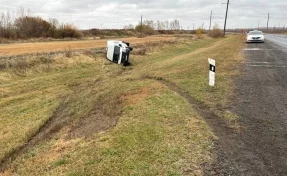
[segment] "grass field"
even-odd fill
[[[239,74],[234,67],[243,61],[241,54],[243,43],[239,36],[229,36],[222,39],[212,39],[208,38],[188,40],[154,47],[145,55],[132,55],[132,66],[124,68],[106,61],[103,56],[89,52],[81,53],[76,53],[67,58],[65,54],[43,58],[39,56],[25,60],[28,64],[18,64],[17,60],[9,62],[9,66],[0,71],[1,108],[0,127],[0,160],[5,161],[4,175],[203,175],[204,166],[214,163],[213,148],[216,137],[201,115],[197,112],[196,108],[176,92],[159,80],[164,80],[173,83],[198,101],[203,103],[228,121],[234,120],[234,116],[224,108],[228,104],[233,92],[233,86],[232,77]],[[217,60],[217,79],[216,88],[208,87],[208,65],[207,61],[209,57]],[[15,160],[11,163],[7,161],[7,157],[14,153]]]
[[[103,48],[106,47],[106,41],[108,40],[84,40],[82,41],[63,41],[47,42],[29,43],[13,44],[9,44],[0,46],[0,56],[10,56],[28,54],[47,53],[51,52],[64,51],[68,49],[78,50],[83,49],[99,48]],[[134,44],[138,44],[147,42],[164,41],[175,39],[175,37],[173,36],[150,36],[152,37],[138,38],[135,37],[131,38],[124,38],[120,40],[122,40],[130,42]],[[115,40],[117,39],[112,39]]]

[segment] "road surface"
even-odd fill
[[[49,42],[28,43],[14,44],[0,45],[0,57],[3,56],[10,56],[27,54],[44,53],[55,52],[60,51],[64,51],[67,49],[79,50],[80,49],[102,48],[106,47],[107,39],[105,40],[94,40],[72,41]],[[150,42],[161,41],[172,40],[176,38],[172,36],[149,36],[151,37],[139,38],[135,38],[137,37],[118,39],[119,40],[123,40],[131,43],[132,45],[141,43]],[[112,39],[115,40],[117,39]]]
[[[241,70],[243,72],[241,76],[236,79],[236,94],[233,105],[229,108],[240,117],[239,124],[241,127],[239,133],[233,133],[230,131],[226,131],[226,137],[218,142],[221,149],[218,155],[218,162],[221,166],[217,175],[274,176],[287,176],[287,37],[272,35],[266,35],[266,39],[265,43],[255,43],[247,44],[243,52],[245,56],[246,60]]]
[[[266,40],[277,44],[283,47],[287,48],[287,35],[277,35],[273,34],[273,35],[271,34],[269,34],[265,36]]]

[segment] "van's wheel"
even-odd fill
[[[130,62],[126,62],[122,65],[125,66],[130,66],[132,64]]]

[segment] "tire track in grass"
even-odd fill
[[[69,112],[71,108],[70,103],[74,100],[70,100],[66,97],[55,110],[52,115],[34,134],[29,137],[27,137],[28,139],[24,144],[13,150],[4,157],[0,162],[0,175],[7,170],[16,159],[22,156],[26,152],[37,145],[41,142],[51,139],[55,134],[68,125],[70,128],[70,133],[67,137],[68,139],[73,138],[79,138],[83,137],[87,138],[92,137],[92,134],[96,134],[102,131],[105,131],[109,129],[114,127],[117,123],[120,117],[121,113],[120,101],[107,101],[110,99],[105,100],[103,99],[98,101],[94,106],[85,116],[81,117],[79,121],[73,124],[73,116],[70,116]],[[104,106],[112,107],[113,111],[107,111]]]
[[[231,144],[234,140],[238,133],[238,131],[234,130],[228,123],[226,119],[217,115],[213,109],[202,102],[198,100],[193,97],[187,92],[174,83],[167,80],[161,77],[155,77],[145,76],[144,79],[148,79],[152,80],[157,81],[169,88],[171,90],[178,94],[186,100],[204,120],[218,139],[215,141],[215,149],[214,147],[215,157],[216,157],[214,163],[206,163],[202,164],[203,169],[204,171],[204,175],[233,175],[237,173],[238,168],[231,163],[228,159],[227,153],[232,152],[232,148],[227,146],[232,146]]]
[[[41,126],[39,128],[34,134],[29,137],[27,137],[28,139],[25,143],[17,148],[16,148],[9,153],[2,159],[0,161],[0,173],[4,172],[8,169],[10,165],[16,158],[24,153],[29,149],[36,145],[41,141],[45,139],[47,139],[51,137],[51,135],[59,131],[63,125],[64,126],[67,122],[67,119],[59,119],[59,114],[63,112],[63,111],[67,106],[67,102],[64,101],[59,105],[53,113],[51,117]]]

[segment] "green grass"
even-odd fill
[[[212,39],[206,38],[202,40],[180,42],[176,45],[157,47],[145,56],[132,56],[133,66],[126,68],[103,61],[102,56],[86,56],[86,62],[75,63],[75,58],[68,62],[67,61],[43,63],[21,71],[20,77],[13,73],[20,68],[10,68],[1,72],[0,75],[11,75],[0,84],[1,96],[0,104],[1,108],[0,127],[1,139],[0,148],[0,159],[24,143],[60,107],[61,111],[57,113],[58,118],[69,122],[50,140],[44,141],[17,158],[6,172],[7,174],[30,175],[202,175],[202,163],[213,163],[213,141],[216,137],[212,133],[210,128],[185,99],[155,80],[141,79],[146,76],[158,76],[175,83],[198,100],[207,104],[225,118],[234,120],[234,115],[216,108],[226,105],[233,90],[232,76],[239,74],[232,68],[242,60],[240,52],[243,45],[240,40],[240,36],[231,36],[224,39]],[[73,126],[83,119],[91,116],[100,110],[105,116],[113,116],[115,111],[122,112],[118,124],[112,129],[98,133],[93,133],[95,137],[83,138],[68,138]],[[208,57],[216,59],[218,65],[217,84],[215,88],[208,87]]]
[[[82,139],[72,142],[69,146],[67,150],[61,151],[60,155],[55,158],[55,160],[42,162],[43,158],[53,157],[55,148],[62,145],[63,140],[53,140],[47,143],[43,143],[33,151],[34,155],[27,154],[17,162],[22,166],[17,168],[17,173],[24,175],[34,173],[41,173],[47,175],[56,175],[59,173],[68,173],[78,175],[181,175],[182,171],[192,172],[201,172],[200,163],[203,161],[208,161],[211,154],[206,154],[212,147],[212,141],[213,137],[208,127],[196,113],[191,109],[189,104],[181,97],[164,87],[159,90],[155,90],[143,101],[135,105],[128,105],[124,107],[124,112],[118,125],[113,130],[106,134],[101,134],[97,139],[89,141]],[[158,85],[154,85],[151,87],[158,87]]]

